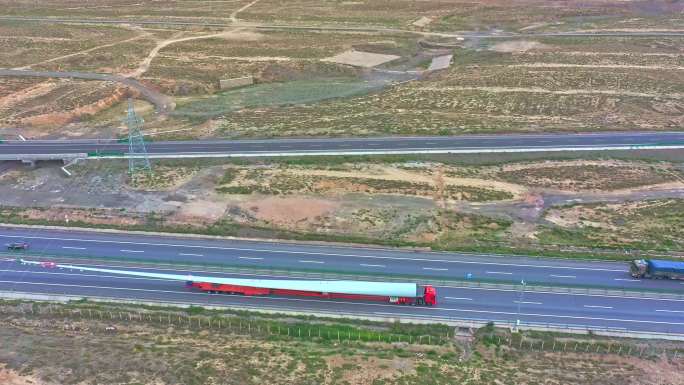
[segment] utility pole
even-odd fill
[[[143,119],[136,114],[134,108],[132,99],[128,98],[128,105],[127,116],[124,121],[128,128],[129,154],[129,174],[132,175],[141,172],[152,175],[152,171],[144,140],[143,128]]]

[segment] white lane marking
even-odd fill
[[[636,279],[632,279],[618,278],[613,279],[616,281],[620,281],[635,282],[640,282],[640,280]]]
[[[491,271],[487,271],[484,273],[488,274],[492,274],[507,275],[511,275],[514,273],[510,272],[505,272]]]
[[[463,300],[470,301],[474,300],[472,298],[458,297],[450,297],[446,296],[448,297],[444,297],[442,298],[453,300]]]
[[[19,139],[22,141],[26,141],[25,137],[20,134],[18,134]]]
[[[492,262],[468,261],[454,259],[449,260],[441,259],[419,258],[409,258],[401,257],[335,253],[283,250],[232,247],[210,246],[191,245],[145,242],[121,241],[69,238],[10,235],[0,234],[0,238],[18,238],[69,241],[74,241],[98,243],[120,244],[154,246],[169,247],[177,247],[203,249],[270,253],[310,255],[322,256],[345,257],[375,259],[381,259],[405,261],[469,264],[480,265],[507,266],[535,268],[599,271],[612,272],[627,272],[627,269],[608,269],[589,267],[554,266],[548,265],[517,264]],[[493,254],[491,257],[500,257]],[[316,247],[307,245],[305,247]]]
[[[66,246],[62,246],[62,249],[67,249],[82,250],[86,250],[86,248],[84,247],[80,247]]]
[[[360,266],[369,267],[378,267],[383,268],[387,267],[385,265],[375,264],[360,264]]]
[[[121,249],[120,252],[133,253],[144,253],[144,251],[136,250]]]
[[[427,267],[423,267],[423,270],[427,270],[440,271],[448,271],[448,269],[446,268],[435,268]]]
[[[525,301],[513,301],[514,303],[523,304],[527,304],[542,305],[542,303],[541,302]]]
[[[188,253],[179,253],[180,256],[195,256],[200,257],[204,256],[202,254]]]
[[[577,276],[567,275],[550,275],[550,277],[559,278],[564,278],[575,279],[576,277]]]
[[[326,262],[322,261],[306,260],[300,260],[297,262],[304,263],[310,263],[319,264],[323,264]]]
[[[252,260],[262,260],[265,258],[259,257],[239,257],[239,259]]]
[[[660,312],[677,313],[684,313],[684,310],[667,310],[664,309],[660,310],[655,310],[656,312]]]
[[[610,306],[594,305],[584,305],[585,308],[593,308],[608,309],[612,309],[614,308]]]

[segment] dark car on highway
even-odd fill
[[[6,244],[8,250],[26,250],[29,248],[29,244],[26,242],[14,242]]]

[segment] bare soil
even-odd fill
[[[611,243],[657,242],[666,238],[668,243],[680,235],[669,227],[679,209],[676,204],[668,215],[646,209],[622,211],[614,209],[627,202],[664,202],[684,196],[684,184],[681,165],[665,162],[653,163],[619,160],[572,160],[507,163],[484,166],[468,166],[431,162],[296,164],[263,163],[207,166],[194,162],[156,162],[154,177],[127,178],[125,163],[107,162],[84,163],[69,167],[74,175],[69,179],[56,167],[45,166],[29,171],[16,164],[0,173],[0,194],[6,197],[0,215],[5,221],[18,222],[94,225],[161,231],[165,229],[237,235],[240,227],[336,236],[385,240],[390,239],[442,248],[479,244],[556,244],[559,240],[545,236],[548,229],[583,231],[591,228],[602,229],[602,239],[629,223],[631,236],[626,233]],[[591,207],[598,204],[608,204],[604,211]],[[646,215],[638,226],[637,215]]]
[[[192,326],[176,319],[189,320],[187,312],[175,310],[153,310],[102,304],[42,304],[29,311],[31,304],[4,304],[0,332],[0,379],[7,385],[36,385],[105,383],[184,384],[331,384],[376,385],[425,384],[446,385],[455,384],[489,385],[511,383],[527,385],[538,384],[599,385],[679,385],[684,383],[682,358],[674,358],[674,352],[683,348],[678,342],[628,340],[564,336],[541,333],[529,333],[515,338],[525,338],[525,344],[494,343],[479,331],[441,345],[423,345],[395,343],[323,341],[316,338],[275,336],[253,330],[249,332],[235,327],[238,320],[232,316],[233,328],[217,327],[217,317],[209,327],[207,317]],[[580,353],[558,350],[564,342],[570,346],[575,343],[600,348],[602,353]],[[320,320],[290,320],[276,317],[268,320],[285,325],[302,327],[313,326]],[[327,326],[365,328],[348,321],[326,322]],[[241,316],[239,323],[265,321],[256,315]],[[505,341],[513,337],[508,331],[496,331]],[[630,351],[647,351],[643,358],[626,353]],[[389,329],[389,325],[378,324],[366,328]],[[539,348],[541,341],[547,341],[546,349]],[[414,324],[402,328],[418,328]]]

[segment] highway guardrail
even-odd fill
[[[413,275],[367,274],[359,272],[332,271],[308,269],[288,269],[273,267],[257,267],[241,265],[192,263],[188,261],[153,261],[133,258],[129,259],[71,255],[60,255],[29,252],[0,252],[0,257],[15,259],[22,258],[47,259],[64,263],[116,263],[123,267],[199,270],[210,273],[215,273],[245,275],[266,275],[270,277],[286,277],[323,280],[358,280],[392,282],[404,282],[408,280],[418,281],[422,284],[430,284],[434,286],[470,289],[513,291],[521,291],[537,293],[569,294],[595,296],[607,296],[627,298],[654,299],[684,300],[684,290],[661,290],[646,288],[641,289],[631,288],[618,288],[572,285],[551,285],[543,283],[529,281],[524,284],[490,280],[486,281],[452,277],[441,277]]]

